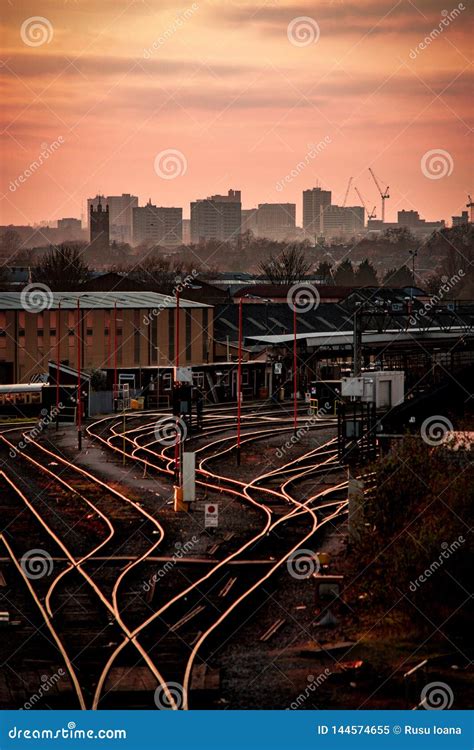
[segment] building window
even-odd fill
[[[192,377],[194,386],[198,387],[201,390],[205,389],[204,388],[204,372],[195,372],[197,373],[193,373]]]
[[[188,307],[185,311],[185,353],[186,361],[190,362],[192,358],[192,311]]]

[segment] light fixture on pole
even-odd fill
[[[57,318],[56,321],[56,338],[57,336],[56,345],[56,430],[60,429],[59,428],[59,404],[60,382],[60,338],[61,330],[60,332],[61,309],[61,300],[59,297],[58,304],[58,309],[56,313]]]
[[[296,307],[294,304],[293,309],[293,331],[294,335],[293,344],[293,371],[294,409],[294,434],[296,437],[297,431],[297,389],[298,385],[297,370],[297,318]]]
[[[82,448],[82,393],[81,370],[81,349],[82,345],[81,328],[80,295],[77,299],[77,324],[76,328],[77,348],[77,387],[76,416],[77,428],[78,448],[79,452]]]
[[[241,406],[242,396],[241,392],[242,376],[242,329],[243,309],[242,311],[243,298],[240,296],[239,305],[239,315],[238,338],[238,359],[237,382],[237,451],[236,455],[237,459],[237,466],[240,466],[241,460]]]

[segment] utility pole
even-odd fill
[[[297,389],[298,385],[297,370],[297,318],[296,305],[293,305],[293,373],[293,377],[294,383],[293,382],[294,397],[294,435],[297,436]]]
[[[56,335],[57,339],[56,344],[56,432],[59,428],[59,404],[60,382],[60,337],[61,331],[60,327],[61,311],[61,300],[59,297],[58,304],[57,316],[56,325]]]
[[[241,460],[241,394],[242,372],[242,325],[243,313],[242,309],[243,299],[244,298],[240,297],[239,304],[239,321],[238,344],[238,358],[237,381],[237,458],[237,466],[240,466]]]
[[[415,284],[415,260],[418,254],[418,250],[416,249],[414,250],[409,250],[409,254],[411,255],[412,259],[412,276],[411,297],[412,302],[413,300],[413,288]]]
[[[78,296],[77,301],[77,375],[78,373],[77,382],[77,412],[76,416],[78,445],[78,450],[81,451],[82,447],[82,394],[81,371],[81,327],[80,304],[80,296]]]

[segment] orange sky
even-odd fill
[[[271,0],[262,3],[240,0],[187,0],[184,4],[163,0],[3,0],[1,30],[3,53],[0,65],[1,89],[2,171],[0,224],[24,224],[82,214],[87,196],[130,192],[159,205],[182,205],[188,217],[190,200],[232,188],[241,189],[245,209],[261,202],[295,202],[300,222],[302,189],[318,184],[333,191],[333,202],[341,202],[350,175],[370,204],[381,204],[367,169],[370,164],[384,185],[391,185],[386,218],[393,221],[399,208],[416,208],[425,219],[449,218],[464,208],[468,192],[474,193],[472,174],[471,118],[472,76],[468,68],[472,36],[470,2],[452,4],[443,0],[322,0],[318,2]],[[174,179],[162,179],[154,168],[156,154],[167,149],[179,150],[186,160],[187,171]],[[422,173],[421,162],[424,153],[442,149],[441,166],[448,174],[436,180]],[[25,172],[45,146],[63,140],[31,176]],[[415,49],[443,20],[447,23],[424,50]],[[326,141],[315,158],[307,156],[311,144]],[[310,44],[300,21],[289,23],[309,16]],[[301,161],[306,165],[290,180],[284,180]],[[460,8],[459,17],[446,18],[454,8]],[[348,204],[359,203],[352,189]],[[35,29],[31,16],[41,16]]]

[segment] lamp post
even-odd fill
[[[297,375],[297,318],[296,307],[297,306],[293,305],[293,331],[294,335],[293,340],[293,374],[294,406],[294,434],[296,437],[297,431],[297,388],[298,384]]]
[[[113,391],[114,411],[116,411],[118,406],[118,400],[117,377],[117,302],[115,299],[114,306],[114,370]]]
[[[58,304],[57,316],[56,325],[56,334],[57,338],[56,345],[56,430],[60,429],[59,428],[59,402],[60,380],[60,337],[61,303],[61,299],[59,299]]]
[[[82,392],[81,373],[81,346],[82,342],[81,331],[80,298],[78,295],[77,302],[77,325],[76,329],[77,347],[77,420],[76,418],[77,424],[78,450],[80,451],[82,447],[82,397],[81,390]]]
[[[237,462],[237,466],[240,466],[241,460],[241,394],[242,372],[242,327],[243,311],[242,306],[244,298],[240,297],[239,304],[239,315],[238,338],[238,359],[237,382]]]
[[[415,284],[415,260],[418,254],[418,250],[416,249],[414,250],[409,250],[409,254],[411,255],[412,259],[412,279],[411,296],[412,301],[413,299],[413,288]]]
[[[180,292],[178,286],[176,289],[176,309],[175,332],[175,369],[174,384],[176,389],[178,380],[177,380],[179,364],[179,355],[180,337],[179,333],[180,321]],[[175,479],[179,494],[181,486],[180,448],[180,433],[179,416],[177,413],[176,418],[176,430],[175,453]],[[177,508],[181,499],[178,495],[177,504]]]

